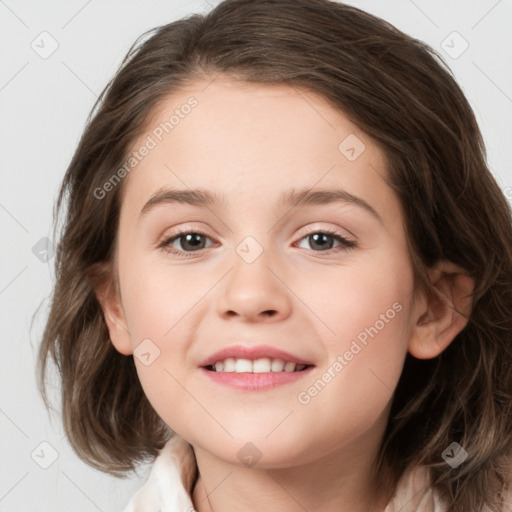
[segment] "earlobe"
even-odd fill
[[[109,332],[111,342],[119,353],[126,355],[131,355],[133,350],[120,297],[116,291],[111,276],[105,277],[105,273],[103,273],[100,280],[96,270],[91,270],[89,276],[93,284],[95,294],[103,312],[103,316]]]
[[[472,310],[472,293],[474,289],[474,279],[469,276],[463,268],[451,262],[443,260],[428,270],[429,279],[435,290],[437,298],[429,297],[423,295],[415,313],[417,319],[410,336],[408,347],[410,354],[419,359],[429,359],[437,356],[448,347],[453,340],[466,326]]]

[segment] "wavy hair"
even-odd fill
[[[54,209],[55,230],[66,199],[67,207],[55,257],[55,286],[38,356],[38,380],[46,405],[48,398],[45,385],[49,361],[55,362],[61,382],[62,417],[66,433],[77,454],[90,465],[118,476],[153,458],[171,434],[153,409],[140,386],[133,359],[114,350],[94,288],[101,281],[116,287],[115,248],[124,180],[100,201],[94,193],[123,165],[129,150],[163,99],[194,79],[225,73],[255,84],[286,84],[319,93],[382,147],[388,163],[389,180],[403,207],[416,287],[436,296],[425,271],[443,258],[462,266],[474,280],[473,308],[467,324],[444,352],[434,359],[420,360],[408,355],[393,400],[392,409],[380,453],[379,466],[391,467],[394,483],[411,462],[429,465],[433,484],[449,504],[449,512],[481,511],[485,505],[501,512],[504,508],[502,495],[510,478],[512,399],[512,220],[511,208],[488,168],[484,143],[472,109],[443,58],[423,42],[406,35],[387,22],[357,8],[329,0],[225,0],[205,15],[196,14],[146,32],[136,41],[92,109],[83,134],[64,177]],[[470,454],[462,466],[453,470],[440,455],[455,440]]]

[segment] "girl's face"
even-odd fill
[[[133,146],[139,160],[126,179],[121,208],[118,247],[120,307],[109,315],[112,341],[120,352],[134,355],[140,381],[151,404],[168,426],[197,448],[227,462],[265,467],[291,467],[334,453],[345,453],[380,444],[392,396],[401,372],[411,332],[422,313],[414,302],[412,265],[407,249],[403,215],[398,199],[386,182],[385,156],[376,143],[318,95],[287,86],[240,84],[221,76],[211,83],[197,81],[168,98],[152,119],[147,130]],[[278,360],[300,363],[295,372],[280,371]],[[236,372],[214,372],[208,365],[219,361],[227,369],[234,367]]]

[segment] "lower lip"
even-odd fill
[[[209,370],[205,368],[200,368],[211,380],[219,384],[233,388],[242,390],[259,391],[270,389],[286,384],[297,381],[309,374],[314,367],[311,366],[301,371],[287,372],[249,373],[225,372],[217,372]]]

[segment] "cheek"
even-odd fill
[[[377,421],[385,421],[392,398],[401,374],[406,353],[407,315],[408,307],[403,296],[398,293],[367,293],[363,302],[362,287],[357,296],[353,296],[353,301],[343,302],[341,316],[338,320],[330,319],[338,335],[325,344],[328,354],[326,363],[315,377],[306,382],[296,397],[297,407],[296,421],[314,438],[331,438],[330,446],[341,446],[369,432]],[[322,450],[328,451],[330,447],[314,445],[304,456],[314,458]]]
[[[411,307],[412,273],[406,255],[391,252],[379,255],[378,261],[351,267],[350,272],[340,273],[340,279],[331,279],[326,285],[323,297],[313,305],[313,309],[321,312],[321,317],[330,332],[323,336],[324,346],[327,354],[326,367],[335,378],[328,375],[324,378],[333,384],[324,398],[335,402],[340,393],[353,403],[354,408],[362,412],[361,403],[368,403],[368,409],[383,407],[390,398],[400,377],[407,349]],[[345,395],[349,389],[351,398]],[[317,291],[315,297],[320,296]]]
[[[162,262],[152,262],[152,258],[134,257],[122,268],[120,263],[120,273],[124,271],[122,292],[123,298],[123,305],[132,342],[136,346],[144,337],[163,341],[171,336],[180,320],[185,317],[199,297],[198,283],[191,273],[179,273],[179,269],[171,270],[162,266]]]
[[[202,309],[198,301],[208,290],[208,284],[189,273],[189,276],[170,271],[132,258],[124,267],[120,267],[120,276],[122,284],[123,307],[130,337],[134,351],[133,355],[139,379],[146,396],[155,410],[177,432],[181,424],[181,415],[176,413],[191,400],[188,392],[187,375],[188,369],[186,356],[189,337],[196,327],[197,322],[193,314]],[[204,289],[200,288],[200,280]]]
[[[345,267],[335,268],[327,274],[312,277],[303,272],[304,278],[300,278],[295,287],[297,293],[317,315],[323,326],[319,324],[318,332],[323,334],[323,341],[330,353],[339,353],[349,349],[352,341],[357,338],[362,346],[374,339],[396,339],[396,343],[400,344],[407,315],[405,308],[410,300],[412,288],[412,273],[406,256],[390,247],[388,251],[381,251],[350,263]]]

